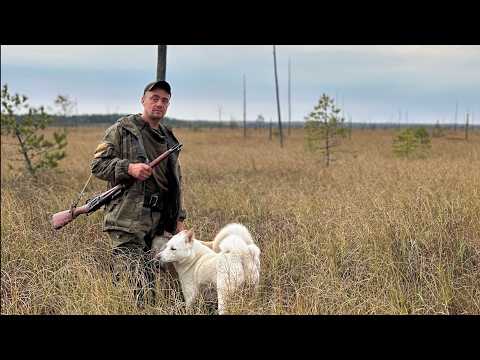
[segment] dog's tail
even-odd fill
[[[213,241],[213,250],[216,252],[220,252],[225,251],[225,247],[228,246],[225,242],[225,238],[235,235],[242,239],[245,245],[249,245],[254,244],[253,238],[247,228],[243,225],[235,223],[231,223],[223,227],[216,236]],[[224,250],[221,250],[223,246]]]
[[[222,253],[230,253],[240,255],[245,273],[250,275],[250,281],[257,285],[259,279],[260,263],[260,250],[254,242],[251,234],[245,226],[240,224],[233,223],[225,226],[216,236],[213,242],[213,250]]]

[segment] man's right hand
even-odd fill
[[[143,181],[150,177],[152,174],[152,169],[148,164],[142,163],[130,163],[128,167],[128,174],[138,180]]]

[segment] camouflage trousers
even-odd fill
[[[147,302],[155,305],[155,283],[156,275],[163,272],[168,271],[170,275],[176,275],[172,266],[161,266],[159,262],[154,259],[154,256],[163,248],[170,238],[171,234],[165,232],[161,235],[154,234],[152,231],[131,233],[115,230],[109,230],[108,233],[113,244],[113,250],[112,254],[113,258],[112,267],[114,282],[119,283],[122,278],[126,280],[130,287],[132,287],[137,306],[143,308]],[[152,226],[151,229],[157,229],[157,226]]]

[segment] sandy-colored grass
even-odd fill
[[[222,226],[230,222],[241,222],[251,230],[262,252],[261,284],[258,293],[243,293],[230,304],[231,314],[480,314],[480,133],[471,134],[468,142],[443,138],[433,138],[431,154],[425,159],[405,160],[395,158],[392,152],[393,131],[356,131],[337,148],[333,165],[326,169],[320,156],[304,152],[303,130],[295,130],[281,150],[277,141],[268,142],[268,132],[250,130],[247,141],[242,138],[242,130],[196,130],[177,129],[176,133],[184,145],[181,158],[185,180],[185,202],[188,212],[187,227],[194,227],[197,238],[210,241]],[[89,176],[89,162],[97,143],[102,137],[104,128],[84,128],[69,130],[68,157],[60,163],[63,174],[46,173],[35,183],[9,169],[7,159],[13,155],[7,139],[2,137],[1,204],[1,314],[205,314],[209,312],[203,305],[187,312],[175,283],[163,277],[157,279],[157,305],[138,310],[126,281],[114,286],[110,271],[110,243],[101,229],[103,210],[79,218],[60,231],[52,230],[49,221],[51,214],[68,208]],[[87,189],[87,196],[105,190],[106,184],[96,178]]]

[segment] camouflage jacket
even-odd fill
[[[98,146],[91,164],[91,171],[97,178],[108,181],[109,188],[121,183],[131,183],[135,179],[128,174],[128,167],[130,163],[148,163],[154,159],[147,159],[141,134],[139,130],[132,120],[136,115],[130,115],[120,119],[106,130],[103,140]],[[145,182],[135,181],[118,197],[113,199],[105,208],[106,212],[103,225],[103,230],[120,230],[132,233],[145,230],[141,228],[141,223],[140,219],[145,197]],[[182,178],[180,164],[178,158],[179,153],[175,152],[169,156],[168,160],[169,187],[164,206],[165,222],[165,230],[174,232],[176,225],[176,221],[185,219],[186,213],[183,208],[182,193]],[[169,148],[179,143],[172,131],[161,124],[162,128],[167,136],[167,141]]]

